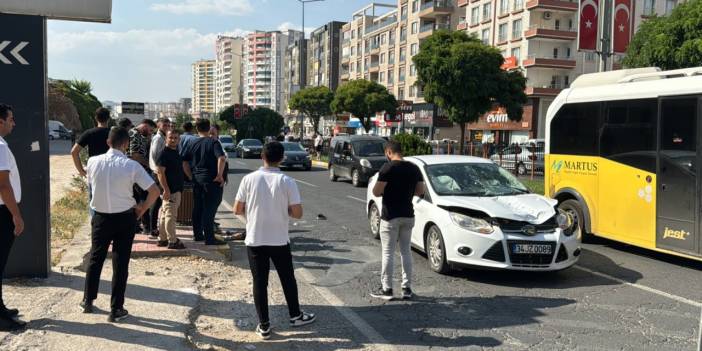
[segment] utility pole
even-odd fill
[[[309,2],[320,2],[326,0],[298,0],[302,5],[302,28],[301,26],[302,38],[298,41],[299,59],[298,65],[299,67],[299,73],[298,77],[299,83],[299,89],[303,89],[306,83],[303,78],[303,61],[306,50],[306,48],[302,49],[304,44],[306,47],[305,38],[305,4]],[[302,142],[304,138],[304,115],[300,112],[300,141]],[[305,68],[306,70],[306,63]]]
[[[599,71],[603,72],[608,70],[608,59],[613,55],[611,43],[612,29],[612,0],[604,0],[600,2],[602,5],[600,11],[603,15],[602,25],[601,30],[602,36],[600,39],[600,50],[595,52],[600,56],[600,64]]]

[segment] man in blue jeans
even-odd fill
[[[222,200],[223,192],[226,157],[219,141],[209,137],[210,121],[206,119],[198,119],[195,126],[198,133],[197,139],[190,141],[183,152],[183,166],[186,176],[192,180],[194,200],[192,218],[194,241],[205,241],[205,245],[224,245],[223,241],[216,239],[214,235],[214,220],[217,209]]]

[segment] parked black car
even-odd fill
[[[280,165],[281,168],[287,168],[300,167],[306,170],[311,170],[312,165],[312,161],[310,155],[303,147],[300,143],[294,142],[283,142],[282,144],[284,148],[284,158]]]
[[[384,152],[385,140],[379,137],[373,136],[337,136],[332,139],[330,147],[332,149],[329,160],[329,177],[331,181],[335,181],[340,177],[350,178],[353,185],[357,187],[367,184],[368,180],[387,162]]]
[[[240,158],[259,157],[261,156],[262,149],[263,145],[260,140],[256,139],[242,139],[237,145],[236,149],[238,154]]]

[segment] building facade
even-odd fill
[[[333,21],[318,28],[313,31],[308,42],[307,71],[307,86],[325,86],[335,91],[340,82],[341,56],[341,35],[342,27],[347,23],[343,22]]]
[[[302,38],[302,32],[290,30],[284,32],[276,31],[269,32],[257,31],[248,35],[245,39],[243,51],[244,67],[243,72],[244,102],[252,107],[266,107],[281,113],[285,113],[282,96],[283,73],[285,54],[290,39],[294,40]]]
[[[241,103],[243,98],[242,83],[242,58],[243,38],[223,36],[218,36],[216,43],[215,94],[215,111],[218,113],[232,105]]]
[[[285,52],[283,73],[282,94],[282,105],[286,116],[292,113],[288,105],[291,96],[305,86],[307,71],[307,55],[308,41],[305,39],[297,39],[295,40],[290,40]]]
[[[200,60],[192,64],[192,114],[194,118],[205,117],[211,117],[215,112],[215,68],[216,64],[215,60]]]
[[[167,118],[171,119],[175,118],[177,114],[183,112],[183,107],[182,103],[178,102],[145,102],[144,105],[144,114],[145,118],[155,120],[159,118]]]

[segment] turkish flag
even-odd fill
[[[582,51],[594,51],[597,49],[598,33],[599,7],[599,0],[580,0],[579,15],[579,32],[578,49]]]
[[[621,54],[625,53],[629,44],[631,35],[631,0],[614,0],[613,23],[613,46],[612,48],[614,53]]]

